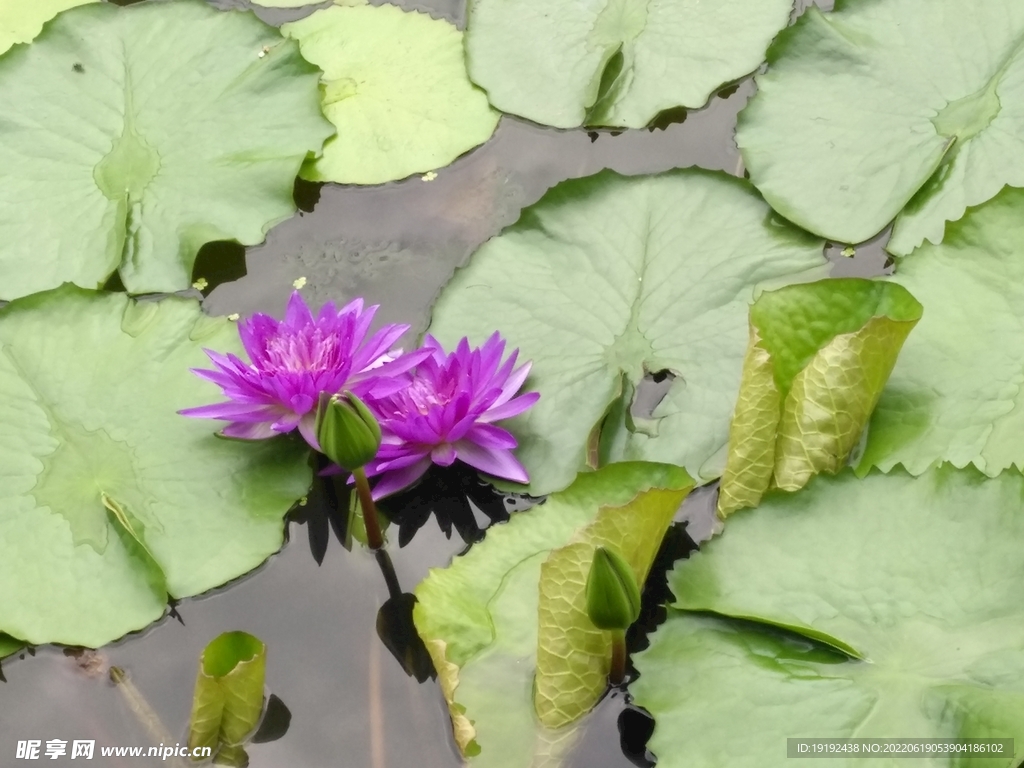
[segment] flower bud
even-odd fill
[[[587,612],[592,623],[598,628],[604,630],[626,630],[640,615],[640,592],[632,569],[620,555],[614,551],[600,546],[595,551],[586,586],[586,596]]]
[[[322,396],[317,412],[316,431],[322,453],[337,465],[350,472],[362,467],[375,458],[381,442],[381,429],[376,419],[364,403],[350,391],[342,395]]]

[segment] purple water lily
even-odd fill
[[[409,326],[388,324],[366,338],[377,306],[364,308],[362,299],[354,300],[339,310],[329,301],[315,318],[297,290],[291,295],[283,322],[258,312],[238,325],[241,342],[252,363],[247,363],[234,355],[205,350],[217,369],[192,369],[195,374],[220,386],[228,402],[181,410],[181,415],[230,421],[221,433],[229,438],[265,439],[297,428],[310,446],[319,451],[315,427],[316,410],[321,392],[332,394],[347,390],[366,400],[387,396],[408,385],[406,373],[431,353],[426,349],[403,355],[392,347]]]
[[[446,355],[441,345],[431,336],[426,337],[423,348],[430,355],[420,362],[406,387],[368,402],[381,424],[383,439],[376,459],[367,466],[367,476],[381,476],[373,491],[374,498],[380,498],[409,486],[423,475],[432,462],[446,467],[458,459],[484,473],[522,483],[528,482],[528,473],[512,453],[518,442],[509,432],[492,423],[523,413],[538,400],[540,394],[531,392],[515,397],[530,371],[531,362],[516,368],[517,349],[503,362],[505,343],[496,332],[479,349],[471,349],[465,337],[453,353]]]

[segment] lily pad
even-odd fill
[[[612,406],[625,410],[644,374],[670,370],[677,378],[650,423],[631,419],[607,441],[606,462],[625,459],[649,460],[681,465],[694,477],[715,477],[722,471],[716,462],[702,474],[704,463],[725,449],[729,420],[738,393],[747,331],[747,312],[756,289],[825,276],[824,243],[777,219],[747,182],[719,173],[688,169],[647,177],[623,177],[611,171],[562,183],[525,211],[518,222],[484,245],[444,289],[434,309],[430,332],[450,346],[465,334],[479,344],[498,328],[534,367],[526,386],[542,395],[530,412],[508,422],[521,443],[517,455],[529,472],[533,494],[562,489],[586,466],[592,435]]]
[[[34,644],[54,642],[97,647],[162,616],[168,600],[202,593],[254,568],[282,545],[284,513],[308,489],[311,477],[303,444],[286,439],[253,443],[217,439],[207,423],[178,416],[176,410],[209,400],[212,386],[188,372],[206,362],[201,346],[242,353],[233,323],[204,316],[195,302],[172,298],[157,303],[132,301],[122,295],[94,293],[68,286],[12,302],[0,311],[0,584],[0,629]]]
[[[116,271],[132,294],[187,289],[199,247],[212,240],[236,240],[244,245],[260,243],[270,226],[294,214],[293,181],[308,152],[318,152],[331,129],[319,110],[318,70],[301,58],[297,46],[250,13],[219,12],[198,0],[118,6],[94,3],[67,11],[50,23],[32,45],[17,48],[0,58],[0,96],[5,104],[0,130],[0,210],[0,298],[11,299],[71,282],[94,289]]]
[[[254,4],[262,7],[277,8],[296,8],[306,6],[319,4],[317,0],[250,0]]]
[[[718,512],[723,518],[740,508],[756,506],[769,486],[796,492],[815,474],[824,471],[834,474],[845,465],[871,415],[905,339],[922,315],[922,307],[906,289],[894,283],[850,278],[795,285],[762,294],[750,310],[750,337],[739,397],[730,430],[728,460],[720,488]]]
[[[200,659],[190,718],[188,748],[209,747],[214,755],[222,748],[238,747],[255,731],[263,711],[266,661],[266,645],[249,633],[236,631],[221,634],[207,645]]]
[[[561,726],[588,710],[605,688],[608,646],[581,608],[587,570],[594,547],[611,539],[626,560],[645,576],[671,518],[693,483],[681,469],[663,465],[624,463],[581,475],[571,487],[550,497],[544,504],[513,516],[509,523],[490,529],[485,540],[445,569],[433,569],[416,590],[415,624],[430,653],[449,706],[458,745],[466,756],[477,756],[473,765],[526,768],[537,755],[560,754],[573,739],[573,728],[547,729],[538,723],[534,710],[534,673],[536,664],[538,685],[536,705],[541,721]],[[558,639],[555,624],[565,637]]]
[[[874,765],[1015,767],[1024,759],[1024,607],[1020,598],[1024,572],[1023,476],[1008,473],[996,479],[946,466],[915,479],[902,472],[857,479],[850,470],[836,477],[819,476],[798,494],[776,494],[766,498],[755,514],[737,514],[727,532],[669,574],[678,609],[651,639],[651,648],[634,659],[641,676],[631,688],[637,703],[650,711],[658,723],[650,745],[662,767],[727,764],[739,768],[787,767],[786,738],[1014,738],[1017,752],[983,760],[950,758],[876,759]],[[863,765],[863,756],[831,757],[838,768]],[[693,614],[690,610],[761,622],[761,626]]]
[[[254,5],[272,8],[295,8],[322,5],[324,4],[324,0],[249,0]],[[334,5],[345,6],[367,5],[370,0],[334,0]]]
[[[491,138],[500,117],[489,105],[485,94],[471,83],[465,69],[461,32],[452,23],[390,5],[329,8],[282,27],[282,33],[297,40],[305,57],[323,69],[323,110],[338,131],[325,145],[323,156],[306,164],[301,174],[309,180],[359,184],[378,184],[448,165],[459,156]]]
[[[14,44],[30,42],[37,36],[46,22],[64,10],[99,0],[1,0],[0,5],[0,55],[10,49]]]
[[[739,79],[759,66],[770,41],[789,20],[792,0],[733,0],[727,3],[659,2],[652,0],[611,0],[607,2],[571,2],[553,6],[549,0],[471,0],[467,14],[466,53],[471,79],[485,89],[496,108],[545,124],[566,129],[583,125],[641,128],[649,124],[660,112],[677,107],[700,108],[721,85]]]
[[[1024,352],[1020,343],[1024,312],[1024,190],[1010,188],[949,226],[942,245],[926,244],[899,262],[894,281],[908,288],[925,306],[925,316],[905,346],[872,418],[868,442],[860,466],[863,472],[873,465],[888,470],[900,463],[915,475],[945,460],[960,468],[971,464],[992,477],[1013,465],[1024,470]]]
[[[959,0],[892,0],[869,2],[836,1],[834,13],[824,14],[812,5],[792,27],[782,32],[768,53],[769,69],[757,78],[758,92],[741,114],[736,137],[753,182],[776,210],[790,220],[826,238],[850,244],[867,240],[897,219],[887,250],[902,256],[926,240],[940,243],[946,222],[958,220],[967,208],[989,200],[1005,185],[1024,186],[1024,139],[1018,126],[1024,117],[1024,5],[1014,0],[963,3]]]
[[[0,632],[0,660],[23,649],[25,645],[23,642]]]

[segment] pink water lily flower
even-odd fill
[[[458,459],[487,474],[521,483],[529,482],[527,472],[511,451],[517,447],[517,440],[505,429],[495,426],[495,422],[521,414],[538,400],[540,394],[533,392],[515,396],[530,372],[531,362],[516,368],[517,349],[503,362],[505,343],[496,332],[479,348],[472,350],[464,337],[452,354],[446,354],[437,340],[428,335],[422,348],[430,354],[418,364],[406,387],[368,403],[381,423],[383,439],[376,459],[367,466],[367,476],[381,476],[373,491],[374,498],[381,498],[409,486],[422,476],[433,462],[447,467]]]
[[[406,355],[392,348],[409,326],[388,324],[366,338],[377,306],[364,309],[362,299],[356,299],[339,310],[329,301],[315,318],[298,291],[291,295],[283,322],[259,312],[239,323],[238,329],[249,363],[234,355],[205,350],[216,369],[192,369],[195,374],[220,386],[228,402],[180,410],[181,415],[231,422],[221,431],[224,436],[245,439],[263,439],[298,429],[309,445],[319,451],[314,425],[320,393],[350,391],[367,401],[391,394],[408,384],[406,373],[431,353],[423,349]]]

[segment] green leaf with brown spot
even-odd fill
[[[762,294],[750,310],[750,337],[739,396],[730,429],[729,454],[718,501],[718,511],[722,518],[741,508],[756,506],[770,486],[792,491],[800,489],[818,472],[835,473],[845,465],[872,413],[903,344],[921,316],[923,308],[906,289],[892,283],[850,278],[795,285]]]

